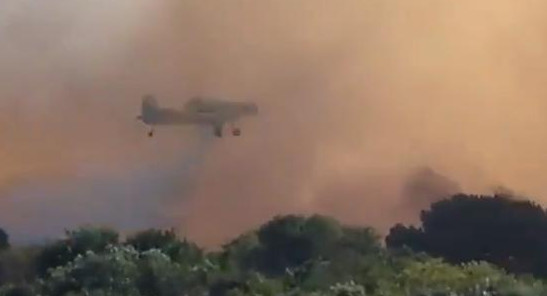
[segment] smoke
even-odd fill
[[[543,179],[547,169],[546,103],[543,82],[546,75],[544,3],[535,0],[509,1],[375,1],[318,2],[314,1],[155,1],[135,0],[74,2],[17,0],[0,3],[0,159],[0,225],[21,240],[57,233],[81,223],[106,224],[127,229],[174,224],[184,234],[206,245],[215,245],[278,214],[293,212],[322,212],[351,223],[367,223],[384,230],[395,221],[413,219],[416,210],[445,190],[443,178],[432,172],[429,176],[413,175],[416,167],[428,166],[459,185],[462,192],[489,193],[499,183],[542,201]],[[191,128],[159,129],[157,138],[147,139],[146,128],[134,120],[144,93],[154,93],[162,105],[179,108],[190,96],[201,95],[255,101],[261,109],[259,116],[241,123],[242,137],[221,139],[203,138]],[[406,182],[427,184],[425,194],[405,189]]]
[[[438,173],[428,167],[424,167],[416,170],[411,174],[403,185],[403,190],[402,194],[404,198],[403,203],[404,208],[414,211],[416,213],[424,209],[428,208],[430,204],[445,198],[449,198],[454,195],[461,192],[461,187],[457,183]]]
[[[181,155],[145,165],[137,162],[120,175],[113,172],[107,167],[90,163],[83,163],[76,174],[61,181],[40,182],[31,181],[3,196],[2,203],[3,207],[17,210],[13,215],[4,215],[3,226],[12,230],[12,235],[20,242],[37,242],[58,236],[63,229],[87,224],[96,225],[114,226],[126,232],[136,231],[153,227],[168,228],[176,226],[184,220],[185,210],[180,204],[195,191],[195,183],[212,138],[199,130],[186,136],[186,149],[179,147]]]
[[[184,218],[184,208],[173,212],[193,191],[212,138],[205,130],[188,128],[162,131],[154,141],[146,138],[146,128],[135,120],[143,93],[154,90],[154,82],[148,78],[146,72],[136,73],[123,58],[140,42],[135,37],[146,17],[154,16],[157,6],[143,1],[120,1],[113,4],[103,0],[92,3],[68,4],[58,0],[44,5],[31,1],[3,2],[1,11],[3,44],[0,62],[4,67],[0,72],[3,84],[0,90],[2,111],[0,122],[3,144],[0,150],[4,165],[0,169],[0,224],[8,231],[15,242],[37,241],[62,234],[63,229],[76,227],[83,224],[102,224],[128,231],[150,227],[176,227]]]

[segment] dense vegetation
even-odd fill
[[[527,201],[518,201],[502,196],[476,196],[459,195],[437,202],[421,214],[421,227],[394,225],[383,246],[381,239],[372,228],[346,226],[326,216],[278,216],[257,229],[244,234],[223,246],[219,251],[206,252],[191,242],[178,238],[172,230],[146,230],[123,239],[112,229],[86,227],[66,232],[65,238],[42,246],[26,247],[11,247],[6,233],[0,230],[0,295],[65,295],[69,296],[90,295],[98,296],[117,295],[167,296],[184,295],[303,295],[330,296],[376,295],[381,296],[458,295],[467,296],[490,295],[547,295],[544,279],[547,274],[547,212],[539,206]]]

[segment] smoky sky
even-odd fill
[[[410,202],[405,188],[417,168],[426,166],[467,192],[489,192],[496,186],[506,186],[541,202],[545,193],[543,177],[547,170],[546,102],[544,81],[547,76],[545,4],[540,1],[372,1],[184,1],[106,0],[73,2],[54,0],[44,3],[28,0],[0,1],[0,159],[0,223],[17,242],[60,235],[63,229],[83,224],[108,225],[126,230],[172,226],[203,245],[214,246],[279,214],[321,212],[354,224],[371,224],[383,231],[394,222],[415,220],[424,200]],[[241,122],[242,137],[215,139],[207,129],[184,127],[159,129],[154,139],[146,137],[147,128],[135,120],[143,94],[154,94],[163,106],[177,108],[192,96],[200,95],[257,102],[261,115]]]
[[[403,202],[405,203],[402,204],[405,208],[412,209],[417,212],[423,209],[427,209],[431,203],[444,199],[449,198],[454,195],[463,192],[458,183],[442,175],[428,167],[423,167],[417,169],[411,173],[403,184],[402,190]]]

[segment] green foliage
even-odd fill
[[[283,274],[287,268],[291,268],[299,266],[311,259],[320,257],[326,254],[333,245],[342,235],[342,230],[340,225],[334,220],[320,216],[315,216],[308,218],[297,216],[286,216],[284,217],[277,217],[259,229],[257,233],[261,245],[259,262],[261,270],[267,274],[276,275]]]
[[[0,252],[0,286],[7,283],[16,284],[21,284],[33,280],[35,273],[35,266],[34,266],[37,254],[40,250],[34,247],[20,247],[14,248]]]
[[[352,281],[345,283],[338,283],[333,286],[330,287],[330,290],[333,296],[364,296],[366,295],[364,287],[355,283]]]
[[[178,238],[174,230],[162,230],[150,229],[145,231],[139,232],[134,235],[129,237],[126,241],[126,244],[132,246],[139,251],[146,251],[156,249],[158,249],[169,256],[172,260],[183,263],[190,264],[196,264],[202,260],[204,255],[202,250],[196,245],[186,240],[182,241]]]
[[[343,227],[343,234],[340,239],[337,243],[337,248],[344,250],[352,250],[359,253],[363,255],[373,253],[377,253],[381,248],[379,235],[371,228],[353,227]]]
[[[190,293],[197,293],[204,290],[203,284],[200,280],[200,269],[195,266],[183,265],[173,261],[159,249],[153,249],[141,252],[137,251],[131,246],[108,246],[102,253],[98,254],[88,250],[85,255],[78,255],[73,261],[49,271],[49,277],[42,281],[40,287],[45,295],[86,295],[90,293],[94,295],[111,295],[176,296],[183,292]]]
[[[36,294],[35,293],[32,287],[27,285],[17,285],[9,284],[1,287],[0,288],[0,296],[33,296]]]
[[[42,276],[45,276],[50,268],[61,266],[71,261],[78,256],[90,251],[98,253],[102,252],[109,245],[118,243],[119,237],[118,233],[110,229],[104,228],[83,227],[73,231],[66,231],[66,238],[53,243],[43,248],[36,260],[36,266],[38,274]]]
[[[126,239],[126,244],[133,246],[137,250],[141,251],[145,251],[153,249],[168,249],[170,245],[179,241],[174,230],[165,230],[149,229],[144,231],[137,233],[131,236]]]
[[[0,228],[0,251],[8,249],[10,247],[9,240],[9,236],[4,230]]]
[[[138,271],[137,261],[139,253],[132,248],[110,247],[102,254],[97,254],[92,251],[88,251],[83,255],[78,255],[75,260],[63,265],[50,270],[47,280],[43,281],[42,288],[47,295],[66,295],[70,292],[75,293],[86,293],[103,290],[124,295],[138,295],[137,285]]]
[[[412,226],[407,227],[401,224],[397,224],[389,230],[389,234],[386,238],[386,245],[392,248],[400,248],[407,247],[413,250],[421,251],[426,249],[425,240],[422,230]]]
[[[156,296],[154,295],[174,296],[178,295],[181,291],[185,291],[189,285],[188,281],[191,279],[191,272],[189,269],[185,269],[179,264],[174,262],[166,255],[158,249],[152,249],[144,252],[139,262],[139,266],[140,274],[138,278],[137,285],[139,290],[143,296]]]
[[[510,274],[492,264],[481,261],[472,261],[456,264],[421,253],[412,252],[403,239],[392,239],[400,244],[387,250],[381,245],[377,233],[371,228],[345,226],[330,218],[318,215],[309,217],[290,215],[277,217],[256,230],[247,233],[226,244],[219,252],[206,253],[193,243],[178,238],[172,230],[167,231],[151,229],[134,234],[121,244],[115,231],[102,228],[83,228],[67,232],[67,238],[39,248],[13,248],[0,254],[0,269],[4,285],[0,287],[0,296],[34,295],[47,296],[119,296],[123,295],[136,296],[225,296],[229,295],[252,296],[433,296],[512,296],[547,295],[547,290],[543,282],[531,276],[524,277]],[[31,266],[41,264],[44,274],[33,274]],[[394,232],[404,232],[405,226],[398,226]],[[415,229],[423,235],[423,229]]]
[[[113,244],[117,244],[119,240],[119,234],[115,231],[111,229],[107,228],[82,227],[78,229],[66,232],[67,242],[72,251],[77,254],[82,254],[85,252],[90,251],[99,252],[105,250],[106,247]]]
[[[260,248],[260,242],[256,232],[251,232],[241,236],[227,244],[223,246],[223,251],[220,255],[220,260],[223,270],[230,270],[234,272],[242,272],[253,268],[258,265],[259,252]]]
[[[236,265],[240,270],[254,269],[271,276],[281,276],[289,270],[299,267],[315,260],[326,260],[330,258],[339,256],[344,250],[352,250],[360,255],[380,250],[379,239],[371,229],[364,229],[344,227],[331,218],[317,215],[309,217],[291,215],[276,217],[261,227],[255,232],[247,234],[224,246],[224,262],[232,267]]]
[[[488,261],[511,272],[522,274],[532,273],[538,276],[547,276],[547,214],[540,206],[528,201],[513,200],[505,196],[488,196],[456,195],[450,199],[434,203],[429,210],[423,211],[421,217],[422,225],[420,229],[398,225],[391,229],[390,233],[386,240],[387,247],[398,248],[405,245],[416,251],[423,251],[435,256],[441,257],[452,263],[460,263],[474,261]]]
[[[541,282],[537,281],[526,282],[502,271],[487,263],[481,262],[473,262],[459,266],[448,264],[439,259],[431,259],[424,262],[412,261],[399,273],[395,274],[395,278],[387,278],[381,281],[377,295],[384,295],[388,296],[401,295],[460,295],[479,296],[510,295],[516,287],[522,291],[526,290],[538,293],[534,295],[544,295],[547,291]]]

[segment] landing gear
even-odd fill
[[[153,137],[155,133],[155,131],[154,126],[150,126],[150,131],[149,129],[148,135],[149,137]]]
[[[214,135],[217,137],[223,137],[223,126],[221,125],[219,126],[214,126]],[[229,127],[233,136],[240,136],[241,134],[241,129],[236,127],[232,124],[230,124]]]
[[[232,131],[233,136],[240,136],[241,134],[241,129],[237,128],[233,128]]]
[[[232,133],[233,136],[240,136],[241,134],[241,129],[236,127],[234,122],[232,122],[231,121],[230,126]]]
[[[222,127],[214,127],[214,134],[215,136],[220,138],[221,136],[222,138]]]

